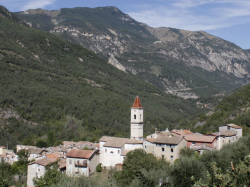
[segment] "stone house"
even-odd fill
[[[37,158],[44,157],[46,154],[47,153],[49,152],[45,149],[35,148],[31,148],[33,149],[28,149],[29,151],[29,157],[28,159],[29,161],[36,160]]]
[[[17,145],[16,148],[16,152],[18,152],[22,149],[26,149],[24,150],[39,148],[35,146],[33,146],[21,145]]]
[[[187,134],[189,135],[185,135],[184,137],[187,142],[187,147],[189,147],[189,148],[196,145],[196,146],[199,145],[204,144],[204,143],[208,145],[209,146],[211,146],[216,147],[217,143],[217,141],[215,137],[211,136],[200,135],[194,134]]]
[[[27,179],[27,187],[31,187],[34,186],[33,182],[33,178],[37,177],[39,178],[45,174],[46,172],[46,166],[51,165],[49,164],[53,163],[57,161],[57,159],[51,158],[45,158],[43,159],[42,159],[32,162],[28,164]]]
[[[201,144],[199,145],[194,145],[189,148],[193,150],[194,150],[199,154],[203,154],[203,152],[215,150],[215,148],[216,147],[205,144]]]
[[[182,137],[180,137],[174,136],[170,134],[171,135],[159,135],[155,138],[149,138],[145,139],[143,143],[144,149],[147,153],[151,153],[155,155],[156,157],[164,159],[172,163],[177,159],[179,158],[179,153],[182,148],[187,146],[187,141]]]
[[[6,147],[2,146],[0,146],[0,155],[6,155],[7,154],[7,150]]]
[[[242,132],[242,127],[234,124],[229,124],[219,127],[219,132],[222,132],[229,131],[235,134],[235,138],[230,140],[234,141],[233,142],[238,140],[238,139],[242,137],[243,133]]]
[[[242,136],[242,127],[239,126],[234,124],[229,124],[219,127],[219,132],[210,133],[205,136],[211,136],[215,137],[217,142],[216,147],[216,149],[220,149],[226,144],[235,142],[239,140]]]
[[[28,164],[27,177],[27,187],[32,187],[34,186],[33,182],[33,178],[37,177],[39,178],[43,176],[44,176],[47,171],[46,167],[58,161],[58,169],[62,172],[64,172],[66,169],[66,159],[62,159],[48,158],[44,158],[35,161]]]
[[[66,155],[66,174],[70,176],[76,176],[83,175],[88,177],[93,173],[96,171],[96,167],[99,163],[99,155],[98,150],[83,150],[71,149]]]

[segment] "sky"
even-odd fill
[[[208,33],[234,43],[244,49],[250,49],[250,38],[249,34],[250,28],[250,0],[125,0],[127,1],[119,0],[0,0],[0,4],[6,7],[11,12],[23,11],[29,9],[33,9],[40,8],[50,10],[58,10],[61,8],[86,7],[95,8],[93,7],[115,6],[125,13],[129,15],[137,21],[144,23],[152,27],[168,27],[187,30],[196,31],[202,30]]]

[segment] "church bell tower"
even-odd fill
[[[131,108],[131,121],[130,125],[131,133],[131,139],[136,139],[142,141],[143,141],[143,107],[141,105],[139,97],[137,96],[135,99],[133,106]]]

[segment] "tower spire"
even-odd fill
[[[137,94],[137,97],[136,97],[133,105],[132,108],[142,108],[140,100]]]

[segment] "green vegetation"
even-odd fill
[[[39,177],[37,177],[33,179],[33,182],[36,187],[39,187],[50,186],[58,184],[58,183],[60,179],[60,177],[62,174],[58,169],[58,162],[54,162],[56,163],[48,164],[50,165],[46,166],[46,170],[47,170],[44,176],[37,178]]]
[[[39,147],[57,145],[63,140],[72,140],[77,141],[82,140],[97,141],[101,136],[105,135],[125,137],[129,136],[130,109],[136,96],[138,94],[145,109],[144,118],[145,124],[144,133],[148,134],[153,132],[155,128],[162,129],[173,127],[179,120],[183,118],[187,119],[200,114],[194,102],[185,100],[166,94],[156,87],[141,80],[133,76],[120,71],[92,52],[80,46],[61,39],[49,33],[18,24],[6,18],[0,17],[0,88],[2,91],[0,97],[0,108],[5,109],[10,108],[20,114],[20,119],[10,118],[2,121],[0,128],[0,145],[8,145],[12,149],[16,144],[23,143],[30,145],[38,145]],[[1,12],[6,10],[0,9]]]
[[[142,169],[146,171],[153,169],[158,170],[156,169],[161,169],[169,166],[169,165],[165,160],[159,159],[159,160],[152,154],[147,154],[144,150],[140,149],[135,149],[137,150],[130,151],[126,156],[126,158],[123,163],[123,170],[119,171],[117,171],[114,175],[117,181],[118,186],[127,186],[137,177],[138,177],[143,181],[143,185],[146,186],[152,186],[153,182],[147,179],[147,177],[143,175]]]
[[[102,170],[102,168],[100,164],[99,163],[96,167],[96,172],[101,172]]]
[[[2,163],[0,160],[0,186],[3,187],[15,186],[19,187],[24,186],[27,182],[27,170],[28,158],[29,154],[27,150],[21,150],[17,153],[18,157],[18,161],[13,163],[12,165],[5,163],[2,159]],[[17,177],[15,180],[15,176]]]
[[[221,101],[218,104],[214,110],[214,113],[209,116],[204,115],[200,117],[199,121],[206,121],[206,123],[202,126],[200,126],[194,129],[191,129],[194,131],[198,131],[202,133],[209,133],[218,131],[219,126],[231,123],[233,123],[243,127],[243,134],[246,135],[250,133],[250,128],[249,130],[250,124],[250,84],[247,85],[242,87],[236,90],[231,94],[227,96]]]

